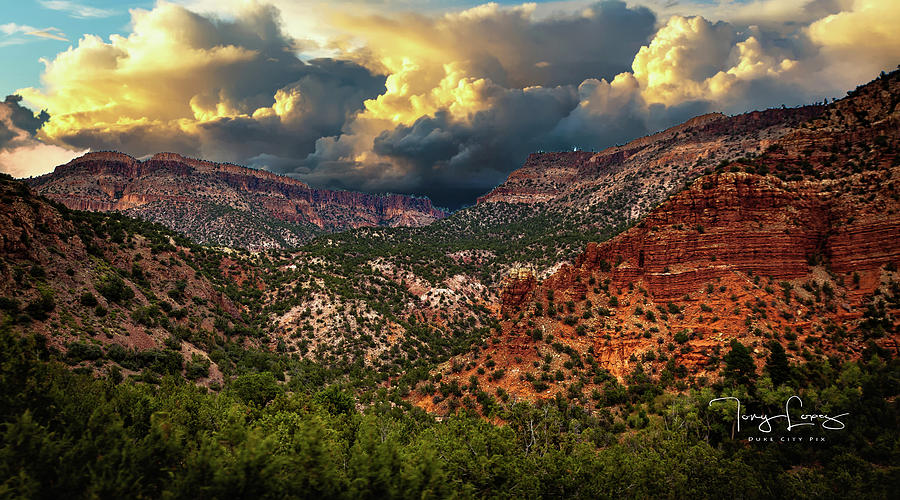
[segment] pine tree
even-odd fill
[[[790,370],[787,356],[785,351],[779,342],[773,341],[770,346],[770,353],[765,368],[771,378],[773,383],[776,387],[788,381],[790,374]]]
[[[756,374],[756,367],[747,347],[736,340],[732,340],[730,352],[724,358],[725,364],[724,375],[725,379],[735,384],[744,385],[749,384],[751,380]]]

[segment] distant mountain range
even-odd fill
[[[172,153],[159,153],[144,161],[116,152],[93,152],[58,167],[51,173],[28,180],[29,184],[40,193],[73,209],[105,212],[118,211],[128,215],[159,223],[184,234],[199,243],[251,249],[282,248],[296,246],[319,234],[367,226],[422,226],[447,216],[447,212],[433,206],[428,198],[394,194],[377,194],[315,189],[300,181],[261,170],[188,158]]]
[[[394,194],[385,195],[315,189],[298,180],[256,169],[189,158],[173,153],[159,153],[144,161],[116,152],[94,152],[75,159],[50,173],[26,181],[38,192],[73,209],[108,212],[115,211],[165,225],[202,244],[257,250],[296,247],[318,235],[363,227],[421,227],[448,216],[448,212],[433,206],[428,198]],[[533,206],[542,213],[554,212],[586,215],[591,226],[600,227],[640,218],[689,181],[722,162],[762,153],[768,146],[827,109],[822,104],[797,108],[756,111],[731,117],[716,113],[699,116],[667,130],[598,152],[583,151],[535,153],[502,184],[479,198],[477,204],[504,203]]]

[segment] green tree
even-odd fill
[[[259,406],[263,406],[277,396],[283,393],[283,389],[277,382],[273,374],[274,373],[268,372],[246,374],[239,377],[232,382],[230,389],[238,398],[248,403],[253,403]]]
[[[744,385],[748,384],[756,375],[756,367],[748,349],[743,344],[736,340],[732,340],[729,353],[725,355],[724,359],[725,363],[724,374],[725,379],[735,384]]]
[[[770,353],[766,364],[765,369],[769,374],[773,382],[776,387],[788,381],[790,374],[790,370],[787,355],[780,343],[776,341],[772,341],[770,345]]]

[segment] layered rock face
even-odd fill
[[[848,221],[839,219],[835,216],[843,199],[813,183],[786,183],[774,177],[740,173],[725,173],[705,177],[643,220],[639,226],[608,242],[589,245],[575,263],[577,268],[598,269],[602,261],[614,266],[610,274],[613,284],[619,286],[643,278],[651,295],[661,300],[672,299],[695,291],[710,280],[734,271],[783,279],[794,279],[807,275],[811,263],[824,258],[835,273],[873,270],[900,259],[900,219],[897,215],[882,217],[860,216]]]
[[[536,286],[537,282],[533,272],[522,270],[515,270],[503,281],[503,289],[500,297],[501,307],[501,314],[508,315],[520,310],[527,299],[530,298],[532,292]]]
[[[57,168],[54,172],[28,181],[38,192],[73,209],[96,211],[120,211],[157,222],[182,232],[201,242],[255,248],[291,246],[321,231],[334,231],[366,226],[422,226],[444,217],[448,214],[432,206],[429,199],[394,194],[383,195],[315,189],[300,181],[268,172],[237,166],[187,158],[173,153],[160,153],[144,161],[116,152],[98,152],[85,155]]]
[[[537,153],[530,155],[523,166],[512,173],[504,183],[478,199],[478,203],[540,203],[549,207],[583,210],[587,207],[608,205],[612,199],[630,207],[629,218],[636,219],[647,213],[672,192],[683,186],[685,181],[701,174],[718,163],[746,155],[760,153],[776,140],[795,129],[799,123],[822,114],[825,106],[815,105],[789,109],[774,109],[729,117],[719,113],[703,115],[658,133],[598,152],[581,151]]]
[[[615,287],[643,278],[651,295],[660,300],[672,299],[694,291],[712,279],[734,271],[791,280],[807,273],[810,259],[827,248],[831,221],[829,206],[812,186],[789,186],[775,178],[742,173],[728,173],[707,176],[646,217],[640,225],[606,243],[590,244],[574,265],[585,270],[599,269],[602,262],[613,266],[610,276]],[[900,256],[900,244],[893,249],[894,256]],[[884,263],[877,258],[872,265]]]
[[[900,355],[900,160],[900,71],[851,92],[848,98],[816,111],[814,118],[797,126],[766,146],[761,154],[722,163],[649,212],[639,223],[608,241],[588,244],[583,253],[542,281],[509,277],[501,293],[503,319],[497,334],[477,351],[453,359],[452,366],[467,368],[448,375],[463,382],[475,375],[480,389],[492,394],[497,387],[518,398],[535,399],[607,390],[609,374],[621,381],[633,376],[715,378],[720,372],[722,358],[734,338],[749,347],[760,370],[772,341],[780,342],[796,360],[830,356],[857,357],[872,343]],[[570,156],[571,170],[562,169],[566,154],[533,156],[529,164],[553,171],[559,185],[576,181],[577,173],[599,162],[598,156]],[[698,118],[700,129],[746,130],[743,124],[710,116]],[[501,377],[477,370],[483,358],[505,369]],[[740,120],[766,124],[776,114],[743,114]],[[628,158],[634,147],[617,150],[618,158]]]

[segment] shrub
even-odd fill
[[[245,402],[263,406],[277,396],[283,393],[283,389],[278,384],[274,376],[271,372],[262,372],[243,375],[234,380],[228,389],[239,398]]]
[[[124,347],[118,344],[111,344],[107,349],[107,356],[112,360],[116,362],[121,364],[129,355],[129,351]]]
[[[101,358],[103,354],[102,350],[98,345],[82,342],[72,342],[67,345],[68,352],[67,355],[70,360],[74,362],[79,362],[85,360],[91,361]]]
[[[0,309],[7,312],[11,314],[19,311],[20,304],[18,300],[14,298],[10,297],[0,297]]]
[[[39,287],[39,296],[33,300],[26,306],[25,310],[33,319],[40,321],[46,320],[51,312],[55,309],[56,305],[53,292],[51,289],[44,287]]]
[[[115,303],[123,303],[128,301],[134,297],[134,290],[126,284],[117,274],[110,272],[104,275],[95,286],[96,291],[109,301]]]
[[[349,414],[353,412],[355,408],[355,401],[352,395],[342,390],[337,385],[332,385],[316,394],[313,399],[327,411],[332,415]]]
[[[136,308],[131,314],[131,318],[137,323],[147,327],[153,327],[156,323],[155,318],[160,314],[160,310],[155,306],[145,306]]]
[[[89,307],[95,307],[99,304],[96,298],[91,292],[85,291],[80,298],[80,302],[82,306]]]
[[[205,378],[209,376],[210,360],[195,353],[192,356],[191,360],[186,367],[186,377],[192,380],[195,380],[201,378]]]

